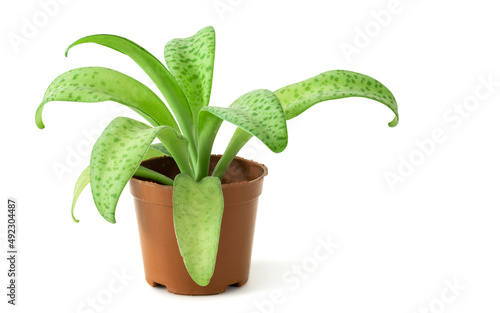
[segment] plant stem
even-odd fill
[[[210,114],[206,113],[201,117],[205,119],[200,123],[201,127],[199,130],[198,141],[198,155],[196,167],[195,178],[196,181],[199,181],[208,175],[210,160],[211,153],[213,145],[215,139],[223,120]]]
[[[194,169],[190,155],[189,148],[183,147],[184,146],[178,142],[180,141],[170,140],[173,138],[169,138],[167,133],[159,133],[158,138],[162,144],[166,147],[172,157],[175,161],[179,168],[182,173],[186,173],[192,177],[194,177]]]
[[[230,164],[234,158],[241,149],[253,136],[249,133],[245,131],[240,128],[237,128],[232,137],[223,155],[217,164],[211,176],[217,177],[221,180]]]
[[[134,176],[151,179],[161,183],[165,185],[172,186],[173,186],[173,180],[166,176],[150,169],[146,168],[142,166],[139,166],[134,175]]]

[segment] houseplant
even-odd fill
[[[250,91],[236,100],[227,108],[208,106],[211,92],[215,49],[215,30],[207,26],[191,37],[172,40],[165,45],[164,55],[167,67],[142,47],[124,38],[111,35],[93,35],[79,39],[68,47],[66,54],[74,46],[85,43],[94,43],[108,47],[129,56],[149,75],[167,102],[169,107],[149,88],[129,76],[108,68],[87,67],[71,70],[59,76],[50,84],[36,113],[36,125],[43,129],[42,112],[46,103],[52,101],[94,102],[113,101],[126,105],[143,117],[151,126],[130,118],[118,117],[107,126],[94,145],[89,166],[80,176],[75,187],[72,216],[76,201],[84,187],[90,183],[94,202],[100,214],[109,222],[115,223],[116,204],[126,184],[132,180],[132,191],[135,197],[147,280],[153,286],[159,282],[148,278],[149,263],[159,266],[157,250],[164,246],[162,229],[172,228],[170,235],[176,243],[175,249],[160,256],[178,253],[189,276],[182,277],[190,287],[173,290],[178,293],[203,294],[222,292],[221,287],[209,289],[222,248],[221,229],[221,222],[229,209],[224,207],[228,197],[239,198],[228,192],[236,186],[246,192],[245,184],[234,180],[244,180],[255,189],[251,198],[255,205],[267,170],[264,166],[235,158],[239,150],[254,136],[261,140],[268,148],[277,153],[285,150],[288,140],[286,121],[297,116],[318,102],[356,96],[375,100],[387,106],[396,116],[389,126],[396,126],[398,122],[397,104],[391,92],[377,80],[362,74],[342,70],[328,71],[301,82],[284,87],[274,92],[264,89]],[[222,156],[211,156],[212,147],[219,128],[224,120],[238,126]],[[228,280],[222,284],[243,284],[248,276],[248,268],[239,281]],[[229,166],[234,164],[236,170],[229,179],[225,175]],[[150,203],[155,209],[142,208],[143,203]],[[158,241],[147,247],[146,238]],[[155,196],[147,188],[155,189],[161,195]],[[158,213],[153,217],[145,217],[154,210]],[[160,233],[146,233],[156,227]],[[246,244],[251,251],[251,239]],[[245,175],[252,170],[255,175]],[[157,138],[161,143],[152,143]],[[252,226],[249,234],[254,235]]]

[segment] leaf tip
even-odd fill
[[[45,127],[44,123],[40,120],[37,120],[36,122],[36,126],[40,129],[44,129]]]
[[[45,127],[45,126],[41,117],[42,116],[38,114],[38,111],[37,114],[35,118],[35,122],[37,127],[40,129],[44,129]]]
[[[45,103],[42,103],[37,109],[35,115],[35,122],[38,128],[40,129],[44,129],[45,127],[45,126],[42,119],[42,114],[44,106]]]
[[[207,286],[210,282],[210,279],[202,278],[193,278],[193,281],[200,286],[203,287]]]
[[[107,221],[112,224],[116,224],[116,221],[114,213],[108,212],[109,213],[103,212],[99,210],[99,213],[101,213],[101,216]]]
[[[397,116],[388,124],[390,128],[391,127],[394,127],[398,125],[399,121],[399,117]]]
[[[72,44],[66,48],[64,55],[66,57],[68,57],[69,50],[75,45],[73,44]]]

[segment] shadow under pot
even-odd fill
[[[159,184],[145,179],[135,177],[130,180],[131,192],[134,198],[146,280],[153,287],[162,285],[166,287],[169,292],[185,295],[210,295],[224,292],[228,286],[242,286],[248,281],[250,266],[258,199],[262,191],[264,177],[268,171],[264,165],[237,157],[232,162],[222,180],[222,188],[224,199],[224,208],[221,226],[219,245],[214,274],[207,286],[200,286],[193,281],[187,271],[178,247],[173,220],[173,206],[172,201],[173,187]],[[142,162],[142,166],[159,172],[173,179],[180,172],[172,157],[159,157]],[[210,162],[210,173],[220,159],[220,155],[212,155]]]

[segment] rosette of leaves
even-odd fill
[[[254,136],[263,142],[272,151],[278,153],[286,148],[288,140],[287,121],[297,116],[319,102],[350,97],[363,97],[377,101],[388,107],[396,116],[388,126],[396,126],[398,122],[397,104],[392,93],[380,82],[363,74],[342,70],[328,71],[303,81],[272,91],[265,89],[254,90],[244,94],[227,107],[209,106],[214,66],[215,46],[215,30],[211,27],[207,27],[188,38],[172,40],[165,45],[164,56],[166,65],[136,43],[122,37],[103,34],[81,38],[69,46],[66,53],[75,46],[86,43],[94,43],[117,51],[128,56],[147,73],[161,93],[161,97],[146,86],[133,78],[115,70],[101,67],[84,67],[71,70],[57,77],[49,86],[36,112],[36,125],[43,129],[42,112],[47,102],[56,101],[91,103],[113,101],[127,106],[142,116],[149,124],[125,117],[116,117],[104,130],[93,147],[89,166],[77,180],[72,207],[72,216],[76,201],[86,185],[90,183],[93,199],[100,214],[109,222],[115,223],[115,211],[118,200],[127,182],[134,176],[148,178],[163,184],[173,186],[174,225],[179,247],[189,274],[198,285],[205,286],[210,282],[215,266],[223,207],[221,180],[230,163],[243,146]],[[223,120],[238,126],[214,171],[209,176],[209,161],[214,141]],[[173,179],[141,166],[142,160],[163,155],[172,157],[182,172]],[[153,143],[157,138],[160,143]]]

